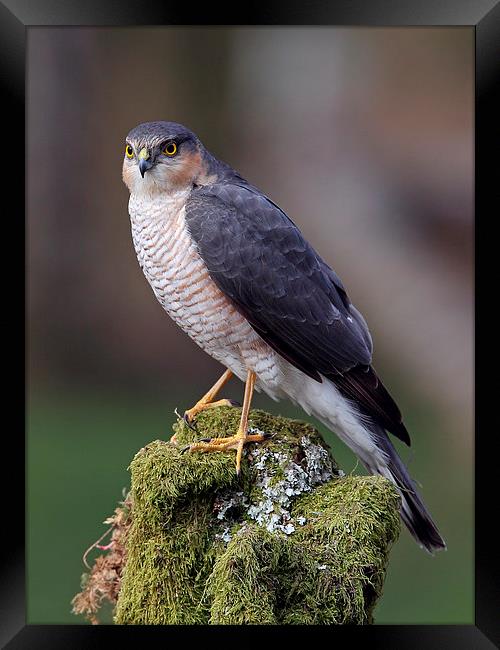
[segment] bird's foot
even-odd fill
[[[242,452],[245,444],[253,442],[263,442],[272,436],[269,434],[250,434],[243,430],[238,428],[238,432],[233,436],[222,438],[205,438],[184,448],[183,451],[198,452],[225,452],[236,448],[236,472],[239,477],[240,472]]]
[[[211,401],[209,402],[202,399],[198,402],[190,409],[186,410],[184,414],[183,419],[186,424],[192,428],[192,424],[197,415],[201,412],[205,410],[222,406],[242,406],[235,401],[228,399],[222,399],[215,401]]]

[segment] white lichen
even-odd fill
[[[229,526],[224,528],[224,530],[220,533],[215,534],[215,538],[223,541],[226,543],[230,542],[232,540],[232,536],[230,532],[230,528]]]
[[[326,449],[320,445],[313,443],[309,437],[303,436],[300,442],[306,456],[307,469],[312,485],[323,483],[331,479],[333,474],[333,468],[331,458]]]
[[[306,522],[306,518],[301,516],[294,519],[291,514],[291,509],[294,499],[306,492],[310,492],[315,486],[325,483],[338,473],[327,450],[307,436],[300,438],[300,447],[293,452],[276,450],[264,447],[258,447],[252,451],[252,466],[256,473],[256,478],[251,495],[247,495],[242,491],[237,492],[226,490],[218,494],[214,507],[216,517],[225,527],[215,537],[226,542],[231,540],[230,526],[225,525],[233,520],[235,510],[239,519],[241,514],[271,532],[280,531],[287,535],[293,534],[298,526],[303,526]],[[265,433],[255,427],[250,427],[252,433]]]
[[[257,434],[265,436],[268,434],[257,427],[253,426],[249,426],[248,429],[248,433],[253,434]]]
[[[240,491],[235,493],[227,492],[220,494],[214,506],[214,509],[217,513],[217,519],[221,520],[225,519],[227,511],[234,507],[245,506],[248,501],[243,492]]]
[[[290,455],[279,451],[272,451],[265,448],[259,449],[254,452],[254,467],[258,472],[256,487],[261,493],[261,498],[250,505],[247,510],[247,515],[270,532],[279,530],[288,535],[292,534],[297,527],[292,523],[291,506],[294,499],[305,492],[311,491],[314,486],[324,483],[331,479],[334,474],[334,468],[328,452],[320,445],[315,443],[307,436],[303,436],[300,441],[301,449],[304,455],[301,461],[292,459]],[[302,526],[306,521],[304,517],[299,517],[295,523]]]

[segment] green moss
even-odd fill
[[[179,446],[156,440],[140,451],[131,463],[132,522],[127,538],[127,558],[115,615],[116,623],[168,624],[203,623],[223,624],[260,623],[368,623],[382,588],[389,550],[399,533],[398,496],[392,484],[380,477],[341,477],[318,432],[308,424],[269,415],[261,411],[251,411],[250,426],[274,435],[268,441],[247,446],[240,479],[236,478],[234,453],[181,453],[182,447],[199,438],[232,435],[238,427],[240,410],[226,407],[206,411],[197,417],[197,434],[180,421],[174,427]]]
[[[306,574],[288,605],[282,622],[335,623],[371,623],[373,609],[382,591],[389,551],[400,533],[399,496],[394,486],[381,476],[352,476],[330,482],[298,500],[293,510],[294,516],[304,516],[307,521],[294,537],[294,544],[300,548],[300,557],[305,557]]]
[[[230,458],[221,454],[207,455],[181,454],[179,449],[166,442],[155,441],[140,451],[131,464],[132,482],[133,520],[127,543],[127,561],[122,579],[122,585],[116,611],[116,621],[138,623],[200,623],[206,621],[208,609],[199,606],[214,554],[211,526],[214,496],[213,486],[228,487],[235,481],[236,475]]]

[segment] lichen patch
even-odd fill
[[[334,478],[334,465],[330,456],[323,446],[313,442],[309,436],[301,436],[297,452],[291,455],[289,451],[275,451],[264,447],[254,452],[253,466],[256,476],[250,504],[245,513],[269,532],[281,531],[287,535],[292,534],[300,523],[294,524],[291,513],[291,506],[294,500],[303,493],[311,491],[316,486]]]

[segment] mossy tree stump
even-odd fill
[[[310,425],[253,410],[250,417],[250,427],[273,435],[267,442],[245,446],[241,477],[236,477],[234,453],[182,453],[182,447],[202,437],[232,435],[238,427],[240,409],[223,407],[199,414],[196,434],[181,421],[174,425],[178,445],[158,440],[140,450],[131,463],[131,522],[126,537],[126,557],[115,613],[116,624],[357,624],[372,623],[372,612],[383,586],[389,550],[399,534],[398,495],[393,485],[381,477],[343,476],[318,432]]]

